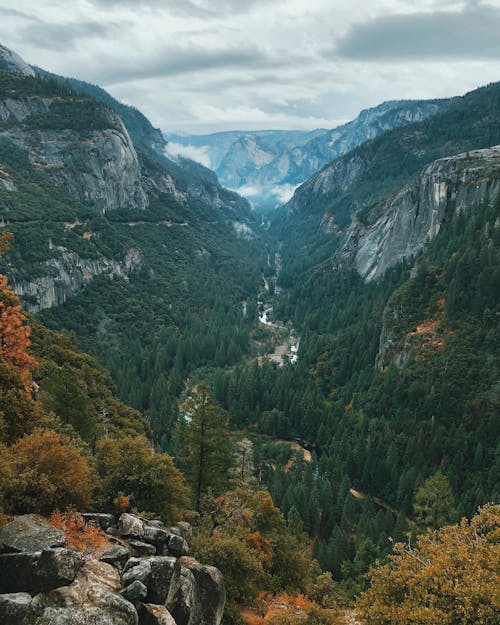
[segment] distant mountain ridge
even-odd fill
[[[362,111],[355,120],[330,130],[320,129],[309,131],[234,131],[202,135],[165,135],[172,144],[171,149],[190,154],[195,158],[207,160],[225,186],[236,190],[250,199],[256,207],[264,209],[274,208],[290,198],[295,188],[335,158],[348,152],[365,141],[376,137],[386,131],[425,119],[448,105],[452,100],[390,101]]]

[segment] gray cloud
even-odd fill
[[[167,10],[171,13],[184,16],[190,16],[205,17],[232,14],[243,14],[251,10],[254,6],[279,2],[281,0],[173,0],[90,0],[94,5],[107,8],[114,8],[126,6]]]
[[[0,6],[0,15],[7,17],[14,17],[21,18],[27,21],[38,22],[40,21],[38,17],[35,16],[16,9],[2,8]]]
[[[330,53],[348,59],[367,61],[416,59],[500,59],[500,10],[486,6],[469,5],[467,9],[460,12],[447,12],[441,11],[432,13],[400,14],[378,17],[368,22],[356,24]]]
[[[104,25],[100,22],[88,21],[78,23],[74,22],[68,23],[37,23],[23,28],[20,33],[22,37],[27,37],[31,44],[47,50],[62,50],[71,48],[80,40],[98,37],[106,37],[113,28],[112,25]]]
[[[171,46],[156,50],[154,56],[147,58],[142,57],[139,61],[129,60],[126,65],[113,63],[101,65],[96,69],[98,79],[103,81],[106,85],[110,85],[137,80],[143,80],[153,78],[161,78],[204,71],[218,68],[227,69],[240,67],[245,70],[263,68],[271,66],[276,67],[282,66],[285,62],[284,60],[274,60],[258,48],[249,46],[242,46],[220,49],[207,49],[203,47],[192,47],[185,49]]]

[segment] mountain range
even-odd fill
[[[248,198],[256,208],[267,211],[277,207],[289,199],[295,188],[332,160],[350,151],[362,143],[392,129],[422,120],[448,105],[451,100],[434,100],[418,101],[405,100],[385,102],[376,107],[362,111],[355,120],[330,130],[321,129],[310,131],[282,131],[278,130],[247,132],[232,131],[205,135],[174,134],[166,136],[170,143],[169,151],[173,154],[190,154],[203,161],[215,171],[223,184]]]

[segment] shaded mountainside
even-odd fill
[[[296,131],[235,131],[202,135],[166,135],[172,142],[188,148],[196,148],[204,158],[208,158],[224,185],[238,190],[248,196],[257,208],[268,209],[277,207],[292,193],[294,188],[335,158],[348,152],[365,141],[374,138],[386,131],[417,121],[421,121],[449,104],[449,100],[430,100],[426,101],[391,101],[361,112],[355,120],[332,130]]]
[[[0,70],[0,222],[15,235],[13,250],[2,266],[29,311],[42,313],[43,320],[53,328],[75,330],[84,348],[100,356],[117,381],[121,397],[167,424],[178,409],[174,398],[189,371],[212,360],[215,350],[220,365],[233,363],[250,348],[249,332],[253,322],[251,305],[248,318],[242,312],[242,302],[258,290],[259,248],[254,240],[261,226],[245,200],[219,186],[216,174],[189,160],[172,161],[156,151],[150,140],[154,134],[140,113],[127,109],[130,135],[117,111],[100,101],[75,91],[66,81]],[[142,375],[148,369],[149,384]]]
[[[443,110],[421,122],[387,132],[378,138],[367,142],[328,165],[297,189],[293,197],[273,223],[273,230],[291,252],[285,259],[284,273],[296,274],[298,266],[306,264],[310,267],[328,258],[341,243],[349,226],[356,219],[362,222],[373,206],[408,183],[428,164],[435,160],[470,150],[488,148],[500,143],[499,118],[500,84],[496,83],[455,99]],[[311,256],[310,248],[315,250]]]

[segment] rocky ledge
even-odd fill
[[[84,519],[100,527],[111,545],[102,552],[90,554],[78,552],[68,546],[64,532],[53,527],[42,516],[28,515],[17,517],[6,526],[0,534],[0,624],[8,625],[220,625],[225,603],[225,588],[222,574],[216,568],[201,564],[188,556],[192,530],[189,524],[182,522],[167,528],[161,521],[145,519],[125,512],[117,520],[111,514],[83,514]]]

